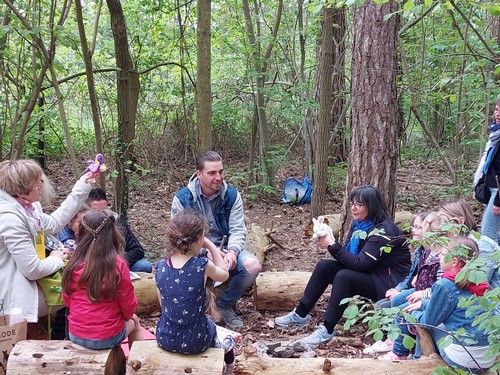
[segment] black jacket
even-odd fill
[[[348,268],[357,271],[367,273],[371,275],[376,289],[378,299],[384,298],[387,290],[396,286],[399,282],[403,280],[408,273],[411,265],[411,258],[407,240],[403,232],[390,219],[386,219],[374,227],[384,231],[384,235],[373,235],[369,236],[364,240],[360,240],[360,251],[356,256],[338,242],[328,247],[328,250],[333,257]],[[381,249],[387,246],[391,247],[391,252],[386,252]],[[350,230],[347,238],[351,238],[354,227],[353,225]]]
[[[117,227],[121,232],[124,238],[125,242],[124,256],[130,268],[134,264],[139,260],[144,258],[145,253],[143,248],[139,241],[133,233],[131,229],[125,221],[118,217],[117,220]]]

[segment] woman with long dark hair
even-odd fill
[[[287,327],[291,325],[302,326],[309,324],[312,318],[308,314],[329,285],[333,286],[327,308],[323,315],[323,324],[317,326],[313,333],[301,340],[305,345],[316,346],[331,339],[334,335],[333,329],[341,318],[347,304],[339,304],[343,299],[357,295],[376,301],[384,297],[387,290],[396,286],[407,275],[410,265],[410,254],[406,239],[403,233],[390,218],[388,209],[377,188],[371,185],[355,187],[350,194],[351,208],[353,223],[347,236],[349,240],[344,245],[337,243],[331,231],[327,235],[318,238],[319,246],[327,249],[334,259],[321,260],[317,263],[298,306],[291,312],[274,320],[277,326]],[[375,229],[380,233],[370,233]]]

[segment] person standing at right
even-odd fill
[[[496,180],[496,176],[500,177],[500,152],[498,152],[500,137],[500,98],[496,103],[493,117],[493,121],[489,126],[489,139],[474,176],[474,187],[484,174],[485,182],[491,193],[491,196],[483,213],[481,225],[481,234],[489,237],[500,244],[500,199]]]

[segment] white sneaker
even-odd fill
[[[320,325],[316,327],[315,328],[314,332],[304,338],[299,340],[299,341],[308,346],[313,347],[317,346],[322,343],[326,342],[330,340],[334,337],[334,333],[329,333],[324,325]]]
[[[305,317],[301,317],[296,313],[294,308],[294,310],[293,311],[281,317],[276,317],[275,320],[275,324],[281,327],[288,327],[292,325],[294,325],[297,327],[302,327],[309,324],[311,320],[311,316],[309,314]]]
[[[373,344],[363,349],[363,354],[372,355],[376,354],[377,353],[383,353],[387,352],[392,351],[393,347],[393,342],[389,339],[384,340],[386,341],[377,341]]]

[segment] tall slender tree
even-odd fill
[[[115,207],[119,215],[125,220],[127,219],[129,188],[129,178],[128,174],[132,158],[133,147],[132,143],[135,136],[135,116],[137,104],[139,88],[139,76],[129,50],[126,24],[122,6],[120,0],[107,0],[107,4],[110,12],[111,26],[114,39],[116,65],[119,69],[117,76],[118,126],[118,130],[116,160],[116,168],[118,172],[117,178],[115,184]]]
[[[323,20],[321,44],[321,54],[319,72],[320,98],[319,120],[316,135],[315,169],[314,178],[314,183],[315,189],[312,200],[312,216],[315,217],[324,214],[326,186],[326,180],[328,157],[328,138],[330,127],[330,120],[332,97],[332,73],[333,55],[332,51],[333,41],[333,8],[323,8]]]
[[[211,108],[212,104],[211,79],[211,0],[198,0],[197,5],[198,12],[197,29],[197,72],[196,95],[197,121],[197,149],[198,153],[212,149],[212,115]]]
[[[271,144],[269,128],[267,117],[264,90],[264,86],[267,74],[268,60],[271,55],[277,35],[280,24],[283,7],[283,0],[279,0],[274,24],[271,30],[271,40],[263,53],[260,44],[260,30],[261,16],[259,13],[259,6],[255,2],[255,21],[258,26],[254,28],[252,17],[248,0],[242,0],[245,22],[249,43],[252,48],[252,53],[251,60],[255,73],[256,78],[255,103],[259,135],[259,141],[260,161],[264,185],[275,187],[275,167],[269,164],[269,149]],[[259,32],[257,35],[255,29]]]

